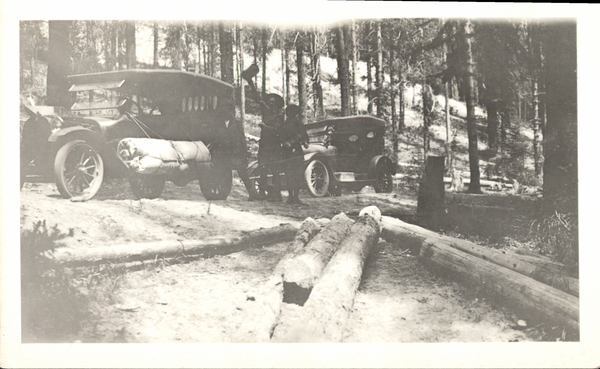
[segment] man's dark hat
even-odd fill
[[[266,104],[272,109],[278,109],[276,110],[283,108],[285,104],[284,100],[280,95],[276,94],[267,94],[264,99]]]

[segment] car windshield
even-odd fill
[[[71,113],[75,115],[90,116],[114,116],[119,114],[118,108],[123,100],[127,98],[133,101],[129,112],[135,115],[161,115],[161,112],[157,105],[147,97],[127,94],[113,90],[86,90],[75,92],[75,102],[71,108]]]

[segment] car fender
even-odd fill
[[[368,174],[369,178],[374,178],[375,176],[376,170],[378,166],[383,165],[387,167],[393,175],[396,174],[395,166],[394,166],[392,161],[387,156],[381,155],[377,155],[372,158],[369,165],[369,170]]]
[[[48,140],[54,148],[54,152],[58,151],[61,147],[69,141],[76,140],[83,140],[90,144],[103,158],[107,172],[111,176],[123,176],[127,175],[127,167],[118,156],[116,150],[112,148],[109,143],[105,140],[103,136],[96,132],[84,127],[78,126],[73,126],[62,129],[53,133]]]

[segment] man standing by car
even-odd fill
[[[308,136],[299,116],[300,112],[299,106],[292,104],[285,109],[286,118],[280,132],[282,152],[282,156],[289,196],[287,202],[291,204],[302,204],[298,196],[301,185],[303,181],[302,175],[304,166],[302,146],[308,148]]]
[[[258,197],[257,191],[249,177],[247,169],[247,149],[245,136],[242,122],[236,119],[235,114],[235,107],[231,101],[225,101],[223,110],[226,131],[223,137],[223,146],[222,150],[230,157],[231,168],[235,170],[246,188],[249,195],[248,201],[256,200]]]
[[[267,94],[264,99],[264,106],[262,103],[263,113],[263,123],[258,124],[261,128],[261,135],[259,143],[258,156],[258,164],[260,168],[260,174],[259,185],[260,189],[259,198],[266,198],[268,193],[268,201],[281,201],[281,186],[279,173],[282,157],[280,132],[284,119],[284,101],[282,97],[276,94]],[[273,177],[273,187],[267,190],[267,176],[269,169]]]

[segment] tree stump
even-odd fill
[[[443,179],[444,175],[444,167],[445,157],[441,156],[428,156],[423,179],[420,184],[419,188],[417,212],[417,218],[420,224],[430,228],[436,228],[442,224],[445,216],[445,207],[444,203],[445,191]]]

